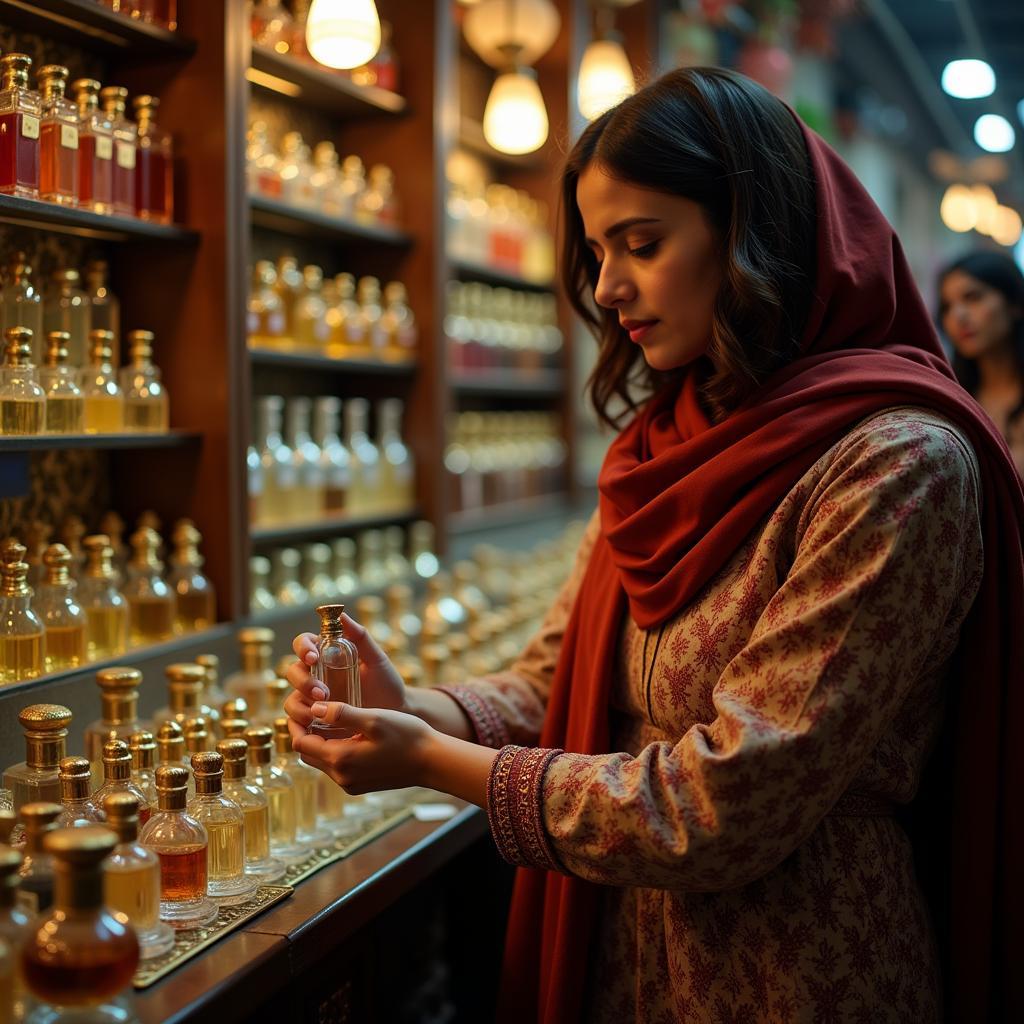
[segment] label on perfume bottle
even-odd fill
[[[112,159],[113,149],[113,140],[106,136],[96,136],[95,152],[97,159],[108,160]]]
[[[117,165],[124,169],[134,169],[136,162],[136,151],[134,146],[129,143],[117,142],[116,147],[117,152],[116,155]]]
[[[38,117],[26,114],[22,118],[22,135],[27,138],[34,139],[38,139],[40,132],[40,123]]]
[[[61,124],[61,147],[77,150],[79,138],[77,128],[71,125]]]

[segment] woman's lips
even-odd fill
[[[657,320],[649,320],[647,321],[628,321],[622,325],[627,331],[631,340],[635,343],[640,342],[658,322]]]

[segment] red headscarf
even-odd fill
[[[1024,1020],[1024,985],[1019,959],[1024,921],[1024,815],[1008,813],[1024,782],[1024,743],[1011,730],[1024,721],[1024,557],[1021,552],[1024,495],[1005,442],[972,398],[956,384],[895,233],[849,168],[818,136],[803,127],[816,183],[817,257],[815,292],[799,358],[771,377],[755,396],[721,423],[712,424],[700,408],[692,373],[679,391],[652,399],[609,449],[599,481],[601,529],[563,640],[540,745],[584,753],[608,753],[609,673],[626,610],[641,628],[650,628],[676,615],[718,571],[803,474],[856,423],[876,411],[907,404],[931,408],[961,427],[979,458],[983,487],[984,579],[962,633],[951,704],[954,763],[931,820],[932,841],[951,847],[952,869],[935,901],[949,905],[946,975],[950,1019],[975,1021],[1005,1014]],[[581,879],[520,868],[509,915],[501,1019],[566,1024],[581,1020],[586,965],[598,899],[597,887]]]

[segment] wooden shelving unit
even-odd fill
[[[249,346],[249,355],[253,365],[289,370],[311,370],[329,374],[356,374],[364,377],[407,378],[416,374],[416,362],[391,362],[380,360],[350,359],[333,358],[315,353],[282,351]]]
[[[260,196],[251,196],[250,200],[251,220],[254,227],[275,231],[287,235],[298,235],[342,243],[385,246],[403,249],[413,244],[413,238],[403,230],[386,226],[347,221],[323,215],[317,211],[293,207],[278,201]]]
[[[497,267],[460,258],[450,258],[449,265],[452,277],[459,280],[480,282],[497,286],[527,291],[550,292],[554,290],[554,281],[536,281]]]
[[[414,510],[407,512],[356,517],[348,517],[282,526],[253,527],[250,534],[254,547],[281,546],[333,537],[350,535],[366,529],[377,529],[394,525],[405,525],[418,518],[418,513]]]
[[[548,398],[563,395],[566,385],[564,374],[559,370],[522,371],[499,369],[486,370],[464,370],[453,373],[449,378],[453,391],[461,395],[534,398]]]
[[[0,437],[0,460],[6,455],[66,449],[90,449],[108,451],[131,450],[152,450],[182,448],[200,444],[203,435],[197,431],[175,430],[165,434],[94,434],[72,435],[43,435],[20,437]]]

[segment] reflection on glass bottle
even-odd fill
[[[175,595],[177,631],[184,633],[208,628],[216,622],[216,597],[212,582],[202,573],[203,558],[198,550],[202,537],[191,520],[183,519],[177,523],[172,534],[174,549],[170,559],[172,570],[167,581]]]
[[[45,911],[53,904],[54,890],[54,877],[53,862],[44,845],[45,837],[57,829],[62,807],[58,802],[39,801],[22,804],[19,813],[25,836],[22,865],[20,871],[18,900],[22,908],[32,916]]]
[[[138,146],[136,166],[136,214],[142,219],[168,225],[173,222],[173,146],[171,134],[160,127],[156,122],[156,113],[159,106],[159,98],[148,95],[138,95],[133,101],[138,127]]]
[[[91,775],[89,762],[86,758],[78,756],[64,757],[59,764],[58,771],[61,788],[62,811],[57,823],[60,828],[73,827],[102,822],[104,817],[98,805],[90,798],[91,786]]]
[[[80,206],[98,213],[113,213],[113,125],[107,114],[99,109],[100,83],[94,79],[80,78],[71,83],[79,113],[78,198]]]
[[[40,801],[59,804],[61,793],[58,775],[59,762],[66,754],[65,746],[68,728],[72,720],[71,710],[61,705],[51,704],[35,704],[23,708],[18,716],[26,741],[25,761],[8,766],[3,772],[3,787],[12,791],[13,809],[18,812],[24,804]]]
[[[82,390],[84,403],[84,420],[86,433],[106,434],[123,432],[125,428],[124,419],[124,398],[116,378],[116,372],[111,363],[112,332],[96,328],[90,331],[90,364],[83,374]]]
[[[52,202],[67,205],[76,205],[78,198],[79,160],[79,116],[77,106],[64,96],[69,74],[68,68],[58,65],[47,65],[38,69],[37,78],[41,93],[40,144],[40,198]]]
[[[161,538],[154,530],[144,527],[131,536],[133,556],[128,566],[128,578],[123,592],[129,607],[129,640],[132,647],[170,639],[174,634],[175,611],[173,594],[161,576],[163,567],[157,556]]]
[[[160,369],[153,364],[153,351],[154,333],[147,330],[132,330],[128,335],[130,362],[121,372],[120,386],[124,396],[124,428],[130,432],[151,433],[166,433],[169,429],[169,400],[166,389],[161,381]]]
[[[270,845],[271,855],[288,863],[300,861],[310,854],[310,846],[297,842],[296,835],[297,824],[294,786],[290,778],[272,763],[272,729],[266,726],[253,726],[246,730],[245,737],[248,747],[249,777],[265,791],[270,807]]]
[[[81,434],[84,429],[84,400],[76,379],[77,375],[68,365],[68,345],[70,337],[65,331],[54,331],[47,334],[47,349],[43,366],[39,372],[40,384],[45,393],[44,432],[51,434]]]
[[[70,576],[71,555],[63,543],[48,546],[43,558],[46,574],[36,596],[35,608],[44,626],[45,670],[51,672],[77,667],[84,663],[86,655],[86,617],[75,597],[76,582]]]
[[[40,132],[41,98],[39,93],[30,88],[29,77],[32,61],[29,56],[19,53],[8,53],[0,61],[3,72],[2,89],[0,89],[0,193],[31,199],[39,199],[40,169]]]
[[[117,580],[112,561],[113,551],[105,534],[87,536],[83,542],[87,560],[85,570],[80,580],[78,598],[86,617],[86,645],[88,659],[95,661],[117,656],[126,652],[128,639],[128,603],[118,589]]]
[[[337,397],[324,396],[313,400],[313,439],[320,451],[320,463],[324,484],[323,510],[327,517],[341,517],[347,510],[349,489],[351,484],[351,462],[349,453],[339,438],[341,403]]]
[[[345,637],[342,616],[345,606],[341,604],[319,605],[316,610],[320,620],[320,637],[318,643],[318,660],[311,670],[311,674],[325,691],[328,700],[343,702],[357,707],[361,706],[361,698],[358,651],[353,643]],[[330,736],[336,731],[315,718],[308,729]],[[337,735],[344,735],[343,731]]]
[[[40,618],[31,607],[32,591],[26,583],[29,565],[23,561],[26,548],[13,539],[7,539],[0,548],[0,684],[19,682],[40,677],[44,669],[44,627]]]
[[[126,88],[118,86],[109,86],[101,89],[100,96],[103,109],[113,125],[114,148],[113,191],[114,213],[124,216],[134,216],[136,201],[135,174],[138,139],[136,125],[125,115],[128,92]]]
[[[34,282],[33,268],[27,261],[26,252],[18,251],[13,253],[7,265],[0,300],[0,328],[19,326],[31,329],[32,363],[39,366],[44,356],[43,305],[39,289]],[[3,146],[2,135],[0,135],[0,152]],[[1,126],[5,115],[0,115]]]
[[[38,382],[36,370],[31,361],[31,335],[25,327],[8,327],[4,332],[5,342],[3,367],[0,371],[0,435],[9,436],[35,435],[42,432],[45,418],[45,394]]]

